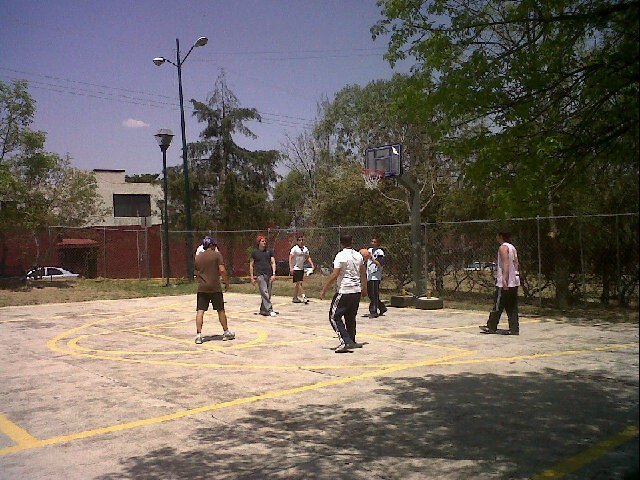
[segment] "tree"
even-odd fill
[[[235,141],[234,136],[239,135],[255,139],[255,134],[244,124],[249,121],[260,121],[261,117],[255,109],[240,107],[238,99],[228,87],[223,71],[216,80],[213,93],[208,97],[206,103],[191,99],[194,110],[193,115],[206,126],[200,134],[200,141],[189,144],[189,153],[192,165],[193,197],[196,222],[196,228],[208,228],[212,227],[230,229],[257,228],[269,222],[269,207],[267,203],[268,197],[278,176],[274,168],[279,158],[278,151],[251,151],[242,147]]]
[[[573,206],[562,202],[565,192],[589,186],[589,173],[610,162],[627,164],[637,157],[638,120],[638,1],[594,0],[540,0],[505,2],[499,0],[423,1],[381,0],[379,4],[384,18],[372,28],[373,36],[391,33],[387,57],[392,63],[410,57],[415,60],[413,82],[407,85],[404,96],[419,98],[418,91],[435,85],[428,102],[449,113],[440,127],[468,156],[467,176],[479,185],[485,185],[493,190],[491,204],[503,215],[539,213],[541,209],[570,214]],[[417,116],[432,115],[422,99],[412,106]]]
[[[304,221],[308,216],[306,201],[312,196],[309,191],[308,184],[308,179],[298,170],[293,169],[275,186],[272,203],[273,213],[273,218],[276,224],[280,226],[289,226],[298,228],[303,225]]]
[[[323,115],[316,132],[319,137],[327,138],[337,157],[343,157],[353,163],[356,175],[366,149],[383,145],[398,143],[403,145],[403,174],[397,179],[397,183],[383,181],[374,192],[368,191],[360,192],[355,200],[356,213],[364,198],[370,198],[377,211],[383,211],[373,219],[369,208],[366,222],[385,223],[385,216],[391,224],[411,219],[411,239],[407,246],[411,249],[411,265],[405,265],[413,274],[416,292],[424,294],[422,282],[423,274],[420,222],[430,219],[436,219],[459,171],[457,165],[445,155],[438,143],[438,132],[430,126],[437,123],[434,118],[442,114],[432,109],[421,112],[428,120],[416,122],[413,110],[401,107],[398,99],[413,80],[403,75],[396,75],[390,80],[377,80],[363,87],[356,85],[347,86],[337,93],[333,102],[326,104]],[[386,209],[379,209],[384,204]]]
[[[626,196],[637,193],[638,117],[638,34],[639,2],[635,0],[537,0],[505,2],[499,0],[427,1],[380,0],[383,19],[372,28],[373,36],[390,33],[388,58],[392,63],[401,59],[414,58],[413,83],[407,85],[404,96],[419,99],[416,103],[407,105],[417,116],[430,117],[433,106],[448,113],[439,124],[449,141],[451,155],[465,160],[465,180],[487,199],[487,208],[496,216],[535,214],[579,214],[599,203],[593,180],[604,173],[621,172],[636,179],[633,189],[612,188]],[[569,232],[561,232],[555,221],[549,225],[550,250],[556,260],[553,274],[559,306],[564,306],[568,296],[568,260],[565,255]],[[420,100],[420,91],[435,86],[428,100]],[[606,183],[621,185],[621,177],[613,174]],[[596,201],[575,202],[580,198]]]
[[[46,132],[30,130],[35,112],[35,103],[29,94],[26,81],[15,81],[8,85],[0,81],[0,191],[2,221],[0,229],[10,230],[27,229],[37,230],[50,225],[60,225],[77,226],[84,225],[103,214],[103,209],[100,202],[94,175],[71,167],[69,158],[62,158],[56,154],[45,151]]]
[[[8,84],[0,82],[0,234],[23,230],[35,232],[52,225],[83,226],[100,217],[105,213],[97,189],[95,175],[71,167],[70,157],[63,158],[45,150],[46,132],[30,130],[36,110],[35,103],[29,94],[27,82],[19,80]],[[0,273],[5,270],[5,259],[3,255],[0,259]],[[37,261],[41,253],[36,251]]]

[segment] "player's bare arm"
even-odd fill
[[[293,275],[294,269],[293,260],[294,256],[295,255],[291,254],[289,256],[289,265],[290,275]]]
[[[368,297],[367,282],[366,271],[364,264],[360,266],[360,270],[361,288],[361,295],[366,297],[367,295]]]
[[[502,288],[507,290],[508,286],[508,282],[510,266],[509,261],[508,247],[505,245],[501,245],[499,249],[499,255],[502,268]]]
[[[250,260],[249,268],[251,283],[255,285],[256,283],[256,279],[254,275],[254,260],[252,257]]]
[[[272,256],[271,259],[272,276],[270,277],[270,281],[273,282],[276,278],[276,264],[275,257]]]
[[[229,277],[225,267],[223,263],[219,265],[219,270],[220,276],[223,280],[224,285],[225,289],[225,293],[229,288]]]
[[[338,277],[340,273],[340,268],[334,268],[327,281],[323,287],[320,293],[320,299],[323,300],[326,292],[329,288],[336,280]]]

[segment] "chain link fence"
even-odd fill
[[[429,223],[421,225],[421,276],[427,291],[416,293],[449,298],[490,295],[494,288],[498,245],[495,237],[498,231],[508,231],[518,251],[523,300],[528,303],[564,305],[596,302],[628,306],[638,304],[639,263],[638,258],[638,213],[576,217],[550,217]],[[390,292],[414,291],[412,264],[411,226],[407,224],[387,225],[344,226],[300,229],[315,264],[317,272],[326,275],[331,271],[333,258],[339,250],[339,237],[343,233],[352,234],[354,249],[369,247],[371,238],[377,237],[386,253],[385,288]],[[291,229],[269,229],[226,232],[222,231],[196,232],[196,238],[211,234],[217,238],[230,270],[236,276],[248,275],[248,260],[257,235],[265,235],[276,256],[279,274],[288,275],[288,254],[298,231]]]
[[[497,249],[496,235],[498,231],[509,231],[519,256],[522,299],[529,304],[565,306],[594,303],[628,306],[638,305],[639,287],[639,266],[638,213],[605,215],[549,217],[428,223],[420,225],[421,278],[425,291],[415,292],[412,262],[411,228],[410,224],[388,225],[338,226],[323,228],[247,230],[243,231],[193,231],[193,244],[189,245],[187,232],[169,231],[170,277],[186,277],[186,258],[193,253],[205,235],[216,237],[229,270],[234,277],[246,277],[249,273],[249,259],[258,235],[264,235],[276,255],[278,275],[288,275],[288,255],[298,233],[303,234],[319,275],[329,275],[335,254],[340,250],[339,238],[342,233],[352,234],[354,249],[369,247],[371,238],[377,237],[386,254],[384,290],[388,293],[407,291],[450,299],[479,296],[484,302],[494,289]],[[0,238],[4,261],[11,260],[25,271],[36,264],[65,266],[87,277],[128,278],[156,278],[165,276],[162,267],[162,233],[159,225],[147,228],[84,228],[50,227],[46,232],[17,234]]]

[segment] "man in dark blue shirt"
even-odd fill
[[[252,252],[249,269],[252,284],[257,284],[259,289],[262,301],[260,308],[260,314],[264,316],[275,316],[278,314],[274,310],[271,302],[272,284],[275,279],[276,267],[276,262],[272,251],[268,248],[265,236],[257,236],[257,241],[258,247]]]

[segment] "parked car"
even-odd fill
[[[276,276],[290,276],[289,264],[288,260],[282,260],[276,262]],[[306,262],[303,267],[306,276],[313,274],[313,269],[311,267],[310,263]]]
[[[69,280],[78,278],[80,274],[76,274],[65,269],[60,267],[50,267],[40,267],[33,269],[28,272],[26,276],[28,280],[36,280],[41,279],[53,281],[54,280]]]
[[[484,262],[476,261],[464,267],[464,271],[495,271],[496,267],[496,264],[492,262]]]

